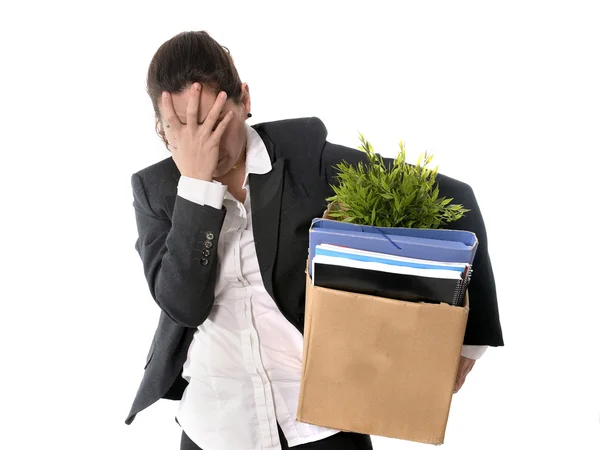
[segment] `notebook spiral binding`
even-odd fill
[[[458,306],[458,302],[460,301],[460,293],[462,290],[463,280],[461,279],[457,281],[456,288],[454,292],[452,303],[452,306]]]
[[[465,296],[468,285],[469,285],[472,273],[472,266],[469,266],[467,273],[464,279],[457,281],[457,288],[454,295],[452,305],[455,306],[459,306]]]

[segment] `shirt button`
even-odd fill
[[[205,236],[207,240],[213,240],[214,238],[214,234],[211,232],[207,232]]]
[[[202,250],[202,255],[206,257],[210,256],[211,252],[209,251],[211,250],[206,249]]]
[[[213,244],[211,241],[205,241],[204,244],[205,248],[209,249],[212,248]]]
[[[208,259],[204,258],[202,258],[200,262],[201,262],[201,264],[205,266],[208,265],[208,261],[209,263]]]

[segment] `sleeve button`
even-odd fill
[[[208,265],[208,261],[209,263],[208,259],[204,258],[202,258],[201,261],[200,261],[203,266],[204,266]]]
[[[208,249],[212,248],[213,245],[211,241],[205,241],[204,244],[205,248]]]
[[[202,254],[205,258],[206,257],[210,256],[211,252],[209,251],[211,250],[205,249],[203,251],[202,249]]]
[[[214,234],[211,232],[207,232],[205,236],[207,240],[213,240],[214,238]]]

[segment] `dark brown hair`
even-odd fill
[[[159,103],[163,90],[172,93],[179,93],[192,84],[198,82],[216,92],[225,91],[228,97],[237,103],[241,103],[241,80],[229,51],[226,47],[219,45],[206,31],[191,31],[179,33],[161,45],[152,58],[147,75],[146,90],[151,99],[155,114],[155,130],[167,147],[168,143],[160,119]]]

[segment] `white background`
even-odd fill
[[[400,138],[405,141],[410,161],[428,149],[442,172],[468,182],[474,189],[486,221],[506,347],[490,349],[475,366],[462,390],[453,399],[444,449],[564,448],[597,449],[600,443],[598,245],[597,171],[600,116],[600,27],[595,2],[564,1],[442,2],[320,2],[269,3],[261,2],[33,2],[2,6],[2,164],[2,235],[0,342],[2,352],[0,449],[60,448],[65,449],[179,449],[180,430],[174,420],[176,403],[163,400],[139,414],[132,426],[123,424],[139,383],[159,312],[150,295],[134,245],[136,237],[130,174],[170,155],[155,135],[152,106],[144,90],[147,67],[158,46],[181,31],[206,30],[231,51],[243,80],[249,83],[252,96],[252,123],[303,116],[319,116],[327,126],[331,142],[357,147],[359,130],[386,156],[395,156]],[[374,437],[375,450],[416,449],[427,445]]]

